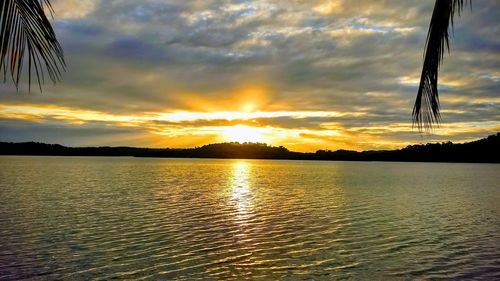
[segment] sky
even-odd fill
[[[440,74],[441,126],[424,135],[412,127],[411,113],[421,71],[425,41],[434,1],[358,0],[257,0],[253,1],[233,0],[51,0],[55,13],[52,23],[65,53],[68,69],[60,83],[44,85],[42,94],[34,86],[29,93],[25,75],[18,92],[10,81],[0,85],[0,141],[35,141],[75,146],[195,147],[210,143],[237,141],[261,142],[298,151],[314,151],[320,149],[343,149],[362,150],[399,148],[410,144],[443,141],[463,142],[478,139],[500,131],[500,0],[474,0],[472,10],[468,8],[456,19],[450,55],[446,53]]]

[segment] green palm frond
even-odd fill
[[[6,82],[8,76],[10,75],[17,89],[23,72],[23,64],[28,63],[28,76],[30,88],[32,73],[36,74],[37,79],[41,92],[45,79],[45,72],[53,83],[61,80],[61,73],[65,71],[66,64],[64,58],[63,50],[58,42],[52,26],[45,13],[44,7],[52,14],[52,8],[49,0],[0,0],[0,10],[0,72],[2,72],[4,83]]]
[[[440,120],[440,106],[438,92],[438,77],[439,67],[442,62],[445,49],[449,50],[449,31],[450,23],[453,28],[453,19],[456,13],[460,14],[467,0],[436,0],[428,32],[424,57],[424,62],[418,91],[413,111],[413,124],[417,126],[420,131],[423,127],[427,130],[432,129],[433,124],[439,124]]]

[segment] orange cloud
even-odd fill
[[[261,125],[251,120],[262,119],[287,118],[291,119],[324,118],[328,119],[340,117],[359,117],[367,113],[360,113],[325,111],[263,111],[201,112],[186,111],[178,112],[151,112],[139,115],[114,114],[96,111],[50,105],[24,104],[0,104],[0,118],[5,120],[12,119],[40,123],[57,121],[68,125],[103,124],[103,126],[135,128],[139,130],[148,132],[150,140],[148,143],[165,147],[189,147],[203,145],[208,143],[233,141],[240,142],[262,142],[274,145],[282,145],[296,151],[313,151],[319,149],[350,149],[357,150],[389,148],[396,148],[407,146],[409,142],[387,136],[403,133],[409,134],[413,132],[411,123],[397,123],[386,125],[370,125],[359,127],[347,127],[339,122],[326,121],[314,128],[286,128],[277,123],[273,125]],[[491,132],[500,131],[500,122],[464,122],[446,123],[435,129],[435,135],[448,137],[478,133],[487,134]],[[249,96],[253,94],[257,96],[262,93],[250,91]],[[149,138],[141,134],[142,139]]]

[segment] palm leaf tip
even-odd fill
[[[438,125],[441,119],[440,114],[440,108],[438,88],[438,77],[439,67],[442,62],[445,50],[449,50],[449,35],[450,23],[453,28],[455,14],[460,14],[468,0],[436,0],[426,40],[424,56],[424,61],[418,90],[412,114],[413,118],[413,125],[420,129],[431,130],[434,124]]]
[[[45,80],[45,74],[54,83],[61,80],[62,74],[66,69],[63,50],[58,41],[52,26],[45,13],[44,6],[52,13],[52,7],[49,0],[2,0],[0,3],[0,71],[3,75],[4,84],[9,76],[12,78],[13,82],[18,90],[23,70],[23,64],[28,63],[28,73],[29,87],[31,87],[32,74],[35,74],[41,91]]]

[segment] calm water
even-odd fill
[[[448,279],[500,279],[500,165],[468,164],[314,162],[290,161],[102,158],[18,157],[0,157],[0,279],[77,280],[120,278],[158,280],[325,280],[340,279],[369,280]]]

